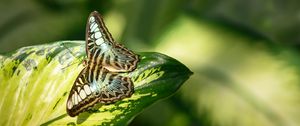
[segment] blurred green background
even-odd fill
[[[146,109],[132,121],[131,126],[141,125],[146,126],[158,125],[167,126],[272,126],[295,126],[300,125],[300,62],[299,58],[300,40],[300,2],[296,0],[268,0],[264,1],[258,0],[149,0],[123,0],[101,1],[92,0],[88,1],[81,0],[0,0],[0,53],[10,52],[21,47],[64,40],[84,40],[86,20],[90,12],[97,10],[103,15],[108,28],[116,40],[132,50],[141,52],[150,51],[161,52],[177,59],[189,67],[195,73],[181,88],[175,95],[159,102]]]

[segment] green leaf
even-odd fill
[[[66,114],[66,101],[70,90],[76,77],[83,68],[81,61],[85,56],[85,44],[81,41],[64,41],[50,44],[26,47],[24,47],[10,54],[0,56],[0,82],[0,109],[1,125],[74,125],[78,124],[85,125],[104,125],[108,124],[125,125],[127,124],[144,109],[148,106],[159,100],[175,93],[178,89],[189,77],[192,73],[188,68],[176,60],[160,53],[150,52],[139,53],[141,61],[138,64],[137,69],[129,73],[124,73],[132,78],[135,88],[134,94],[130,97],[109,105],[103,105],[99,104],[89,111],[85,112],[74,118],[70,117]]]

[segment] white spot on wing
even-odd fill
[[[91,21],[89,22],[94,22],[95,20],[95,19],[92,15],[89,20]]]
[[[110,49],[110,46],[107,44],[102,44],[100,48],[101,48],[101,51],[105,52]]]
[[[91,24],[90,28],[92,32],[98,30],[99,31],[97,27],[98,25],[96,23],[92,23],[94,24]]]
[[[69,110],[70,109],[74,106],[73,105],[71,99],[69,99],[68,102],[67,106]]]
[[[103,36],[101,34],[100,32],[96,32],[95,35],[96,40],[97,39]]]
[[[78,95],[75,91],[74,98],[74,102],[76,106],[78,103],[78,99],[77,101]]]
[[[100,45],[105,41],[101,38],[100,38],[95,41],[96,43],[96,45]]]
[[[80,92],[80,96],[82,99],[86,98],[86,94],[85,94],[84,90],[81,90]]]
[[[87,95],[91,94],[91,91],[88,85],[84,85],[84,89],[87,94]]]
[[[83,82],[81,78],[78,78],[80,83],[83,84]]]

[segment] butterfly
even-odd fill
[[[139,59],[137,55],[120,44],[115,42],[110,33],[106,27],[102,18],[100,14],[96,10],[90,14],[87,22],[86,29],[86,51],[87,57],[84,62],[84,66],[85,66],[76,79],[70,92],[69,96],[67,100],[66,109],[69,116],[73,117],[86,110],[92,107],[98,103],[108,104],[113,103],[124,98],[129,97],[133,94],[134,90],[133,83],[130,77],[124,76],[119,73],[121,73],[133,71],[137,66]]]

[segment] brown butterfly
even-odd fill
[[[120,44],[115,42],[111,35],[107,29],[100,14],[96,10],[90,14],[87,22],[86,31],[86,50],[87,58],[85,61],[85,67],[80,73],[74,83],[69,95],[66,106],[67,112],[71,117],[73,117],[93,106],[97,103],[101,103],[106,104],[113,103],[124,98],[129,97],[133,94],[134,90],[133,84],[130,77],[123,76],[119,74],[122,72],[128,72],[133,71],[136,67],[139,60],[138,56]]]

